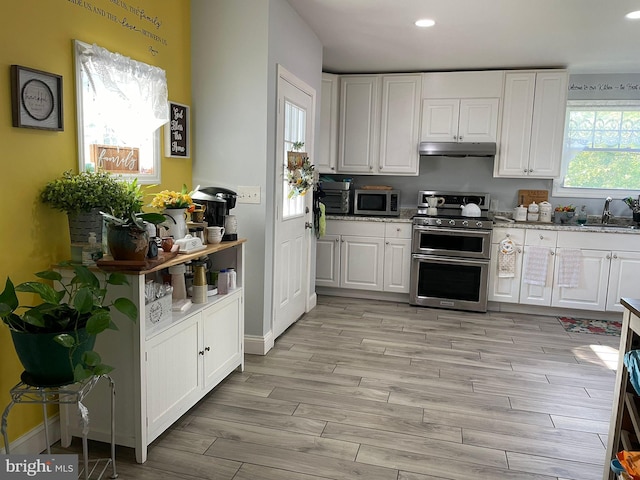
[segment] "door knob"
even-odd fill
[[[305,229],[309,229],[313,228],[313,224],[309,222],[305,222]]]

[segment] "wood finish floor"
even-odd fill
[[[441,480],[600,480],[602,476],[615,373],[606,363],[616,366],[619,337],[566,333],[555,317],[500,313],[481,314],[418,308],[403,304],[320,296],[318,306],[284,333],[267,356],[247,355],[245,373],[235,372],[150,446],[149,459],[143,466],[135,463],[132,450],[119,447],[117,461],[121,479],[302,480]]]

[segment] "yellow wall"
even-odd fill
[[[15,283],[34,279],[33,273],[46,269],[53,263],[70,257],[69,236],[66,216],[36,201],[39,191],[48,182],[66,170],[78,171],[75,110],[74,67],[72,40],[76,39],[89,43],[95,43],[107,49],[146,63],[161,67],[166,71],[170,100],[191,105],[190,0],[20,0],[8,2],[3,6],[0,18],[0,193],[0,279],[2,289],[9,275]],[[64,132],[55,132],[13,127],[11,121],[10,82],[10,68],[14,64],[63,75]],[[0,410],[9,402],[8,390],[18,382],[22,369],[16,358],[8,330],[2,326],[0,330]],[[192,171],[191,159],[162,158],[162,183],[156,189],[180,189],[183,183],[191,187]],[[9,432],[12,440],[32,429],[41,422],[41,410],[22,405],[13,409],[9,421]],[[154,33],[157,37],[153,38],[127,28],[125,23]]]

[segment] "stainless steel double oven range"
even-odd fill
[[[487,311],[488,276],[493,223],[487,216],[490,198],[489,194],[428,191],[420,191],[418,197],[418,210],[413,219],[410,301],[411,305],[483,312]],[[461,206],[469,203],[476,203],[480,208],[480,217],[462,217]],[[434,197],[444,198],[444,205],[441,200],[436,215],[427,215],[429,198],[433,202]]]

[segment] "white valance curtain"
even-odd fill
[[[118,53],[114,53],[96,45],[79,43],[78,51],[81,68],[88,84],[89,89],[93,94],[95,113],[103,118],[101,123],[122,133],[121,137],[126,137],[126,131],[145,129],[152,132],[169,121],[168,91],[165,71],[163,69],[133,60]]]

